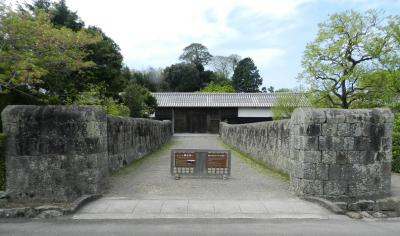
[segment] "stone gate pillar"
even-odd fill
[[[7,134],[6,169],[6,191],[10,193],[11,199],[17,201],[28,201],[59,202],[72,200],[84,194],[96,194],[102,192],[105,186],[108,175],[107,140],[107,117],[100,106],[23,106],[8,106],[2,111],[3,131]]]
[[[392,129],[393,115],[389,109],[354,110],[334,109],[309,109],[296,109],[291,118],[291,153],[290,157],[291,167],[289,171],[291,179],[291,186],[299,195],[313,195],[335,200],[351,201],[359,199],[374,199],[390,195],[392,147]]]

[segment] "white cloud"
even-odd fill
[[[286,53],[273,43],[279,42],[280,35],[296,26],[293,20],[298,16],[299,6],[314,0],[225,0],[221,1],[213,0],[170,0],[166,1],[146,0],[67,0],[67,5],[81,17],[87,25],[94,25],[99,27],[120,46],[126,64],[132,68],[141,69],[149,66],[158,67],[164,67],[177,62],[183,48],[193,42],[200,42],[209,48],[210,52],[216,55],[227,55],[235,53],[245,57],[252,57],[262,74],[264,68],[271,68]],[[235,13],[238,24],[229,25],[233,13]],[[269,25],[262,25],[266,18]]]
[[[183,48],[190,43],[195,42],[202,43],[211,49],[230,40],[244,37],[239,31],[228,26],[227,22],[229,14],[233,9],[242,9],[241,13],[245,15],[265,15],[275,19],[289,18],[295,15],[297,7],[310,0],[291,0],[269,1],[262,0],[246,1],[233,0],[219,1],[212,0],[196,1],[181,1],[177,0],[161,1],[150,0],[142,1],[115,0],[111,1],[87,0],[67,0],[68,7],[78,11],[79,16],[89,25],[96,25],[100,27],[120,45],[127,64],[134,67],[147,65],[166,66],[176,61]]]
[[[285,50],[278,48],[263,48],[261,49],[242,50],[238,53],[244,57],[248,57],[252,58],[256,65],[261,68],[265,69],[269,68],[274,64],[279,62],[285,54]]]

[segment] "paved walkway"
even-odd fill
[[[107,194],[101,199],[92,203],[85,207],[74,216],[75,219],[119,219],[142,218],[316,218],[320,219],[337,218],[338,216],[315,204],[304,201],[292,195],[288,189],[288,182],[271,173],[258,171],[236,156],[232,154],[232,175],[228,180],[216,179],[183,178],[176,181],[170,174],[170,148],[188,148],[225,149],[217,135],[188,135],[176,135],[172,138],[170,146],[158,152],[129,167],[111,178],[111,186]]]

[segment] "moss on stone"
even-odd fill
[[[223,146],[226,148],[231,150],[233,155],[237,157],[246,164],[252,168],[265,175],[272,176],[276,177],[283,180],[286,182],[290,181],[289,180],[289,175],[270,166],[265,163],[262,162],[255,159],[251,156],[250,155],[239,150],[225,143],[220,139],[219,139]]]
[[[6,176],[5,157],[5,151],[6,139],[6,135],[1,133],[0,134],[0,191],[1,191],[5,190]]]
[[[147,161],[152,158],[159,156],[161,153],[166,151],[172,147],[175,143],[175,141],[171,140],[154,150],[148,153],[139,159],[135,160],[126,166],[122,168],[112,172],[111,174],[113,177],[122,176],[126,175],[135,170],[139,168],[145,162],[143,161]]]

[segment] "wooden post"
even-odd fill
[[[171,111],[172,113],[172,121],[171,119],[172,127],[172,134],[174,134],[174,124],[175,126],[174,122],[175,118],[174,117],[174,109],[173,107]]]

